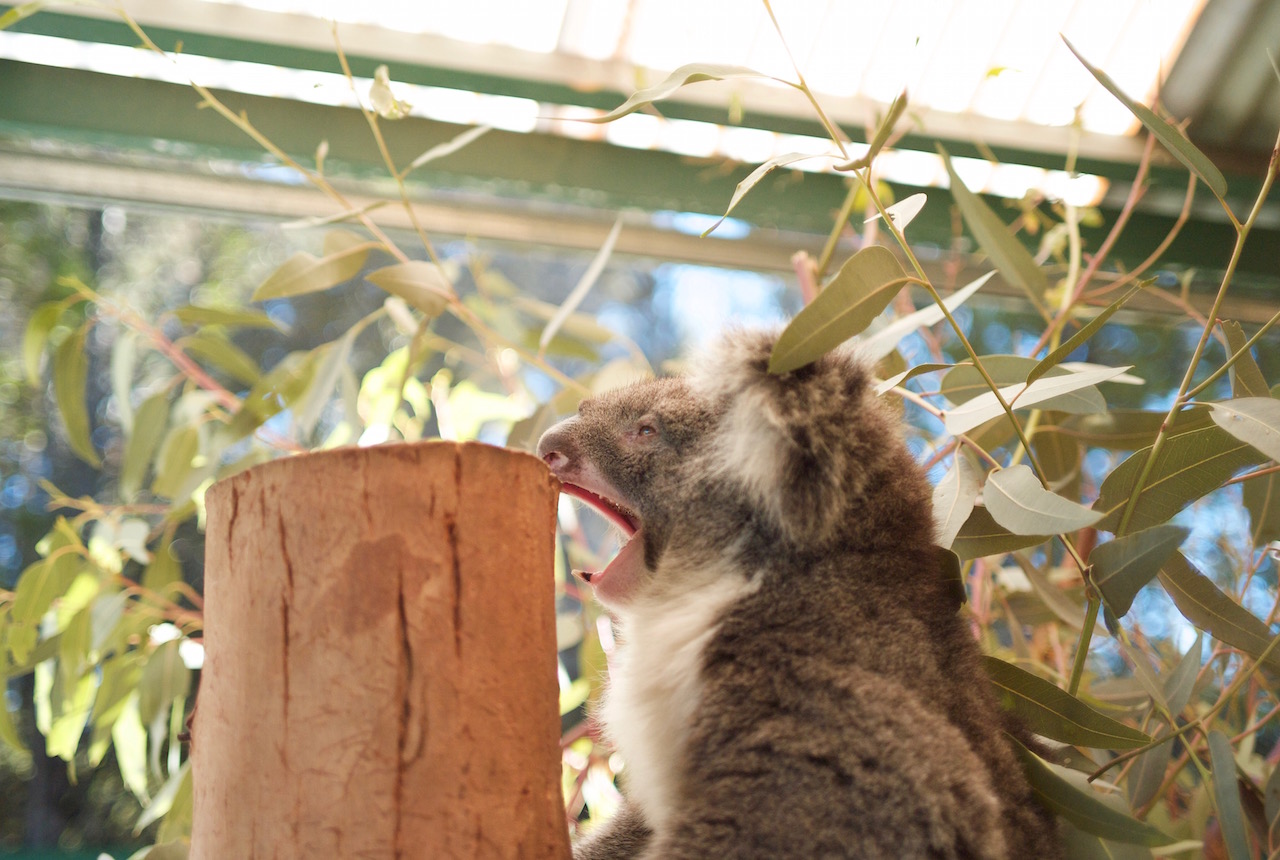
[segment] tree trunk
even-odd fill
[[[525,454],[474,443],[432,442],[324,452],[272,461],[220,482],[207,493],[206,660],[193,730],[194,817],[192,859],[236,858],[564,858],[570,854],[560,786],[553,571],[556,486],[541,461]]]

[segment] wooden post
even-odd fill
[[[430,442],[324,452],[272,461],[220,482],[207,493],[205,635],[206,659],[193,729],[194,816],[191,857],[200,860],[271,858],[568,858],[569,852],[561,791],[555,648],[553,546],[557,487],[538,458],[477,443]]]

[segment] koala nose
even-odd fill
[[[576,448],[572,432],[576,428],[579,418],[570,418],[557,424],[545,432],[539,441],[537,448],[537,454],[558,477],[572,465]]]

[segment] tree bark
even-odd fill
[[[568,858],[569,847],[560,786],[553,573],[556,484],[536,457],[475,443],[432,442],[324,452],[269,462],[220,482],[207,493],[205,662],[193,732],[194,817],[191,858],[207,860],[234,858]]]

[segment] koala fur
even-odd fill
[[[839,350],[800,370],[774,377],[765,371],[774,335],[736,331],[722,338],[689,376],[642,382],[583,402],[578,414],[547,431],[537,449],[570,493],[593,503],[631,537],[606,570],[586,576],[616,620],[619,641],[600,718],[607,735],[626,761],[623,810],[574,846],[577,859],[638,858],[1053,858],[1062,856],[1052,816],[1034,801],[1006,731],[1030,743],[1027,733],[1002,716],[979,665],[979,652],[934,548],[930,487],[900,437],[900,420],[873,395],[870,372],[850,351]]]

